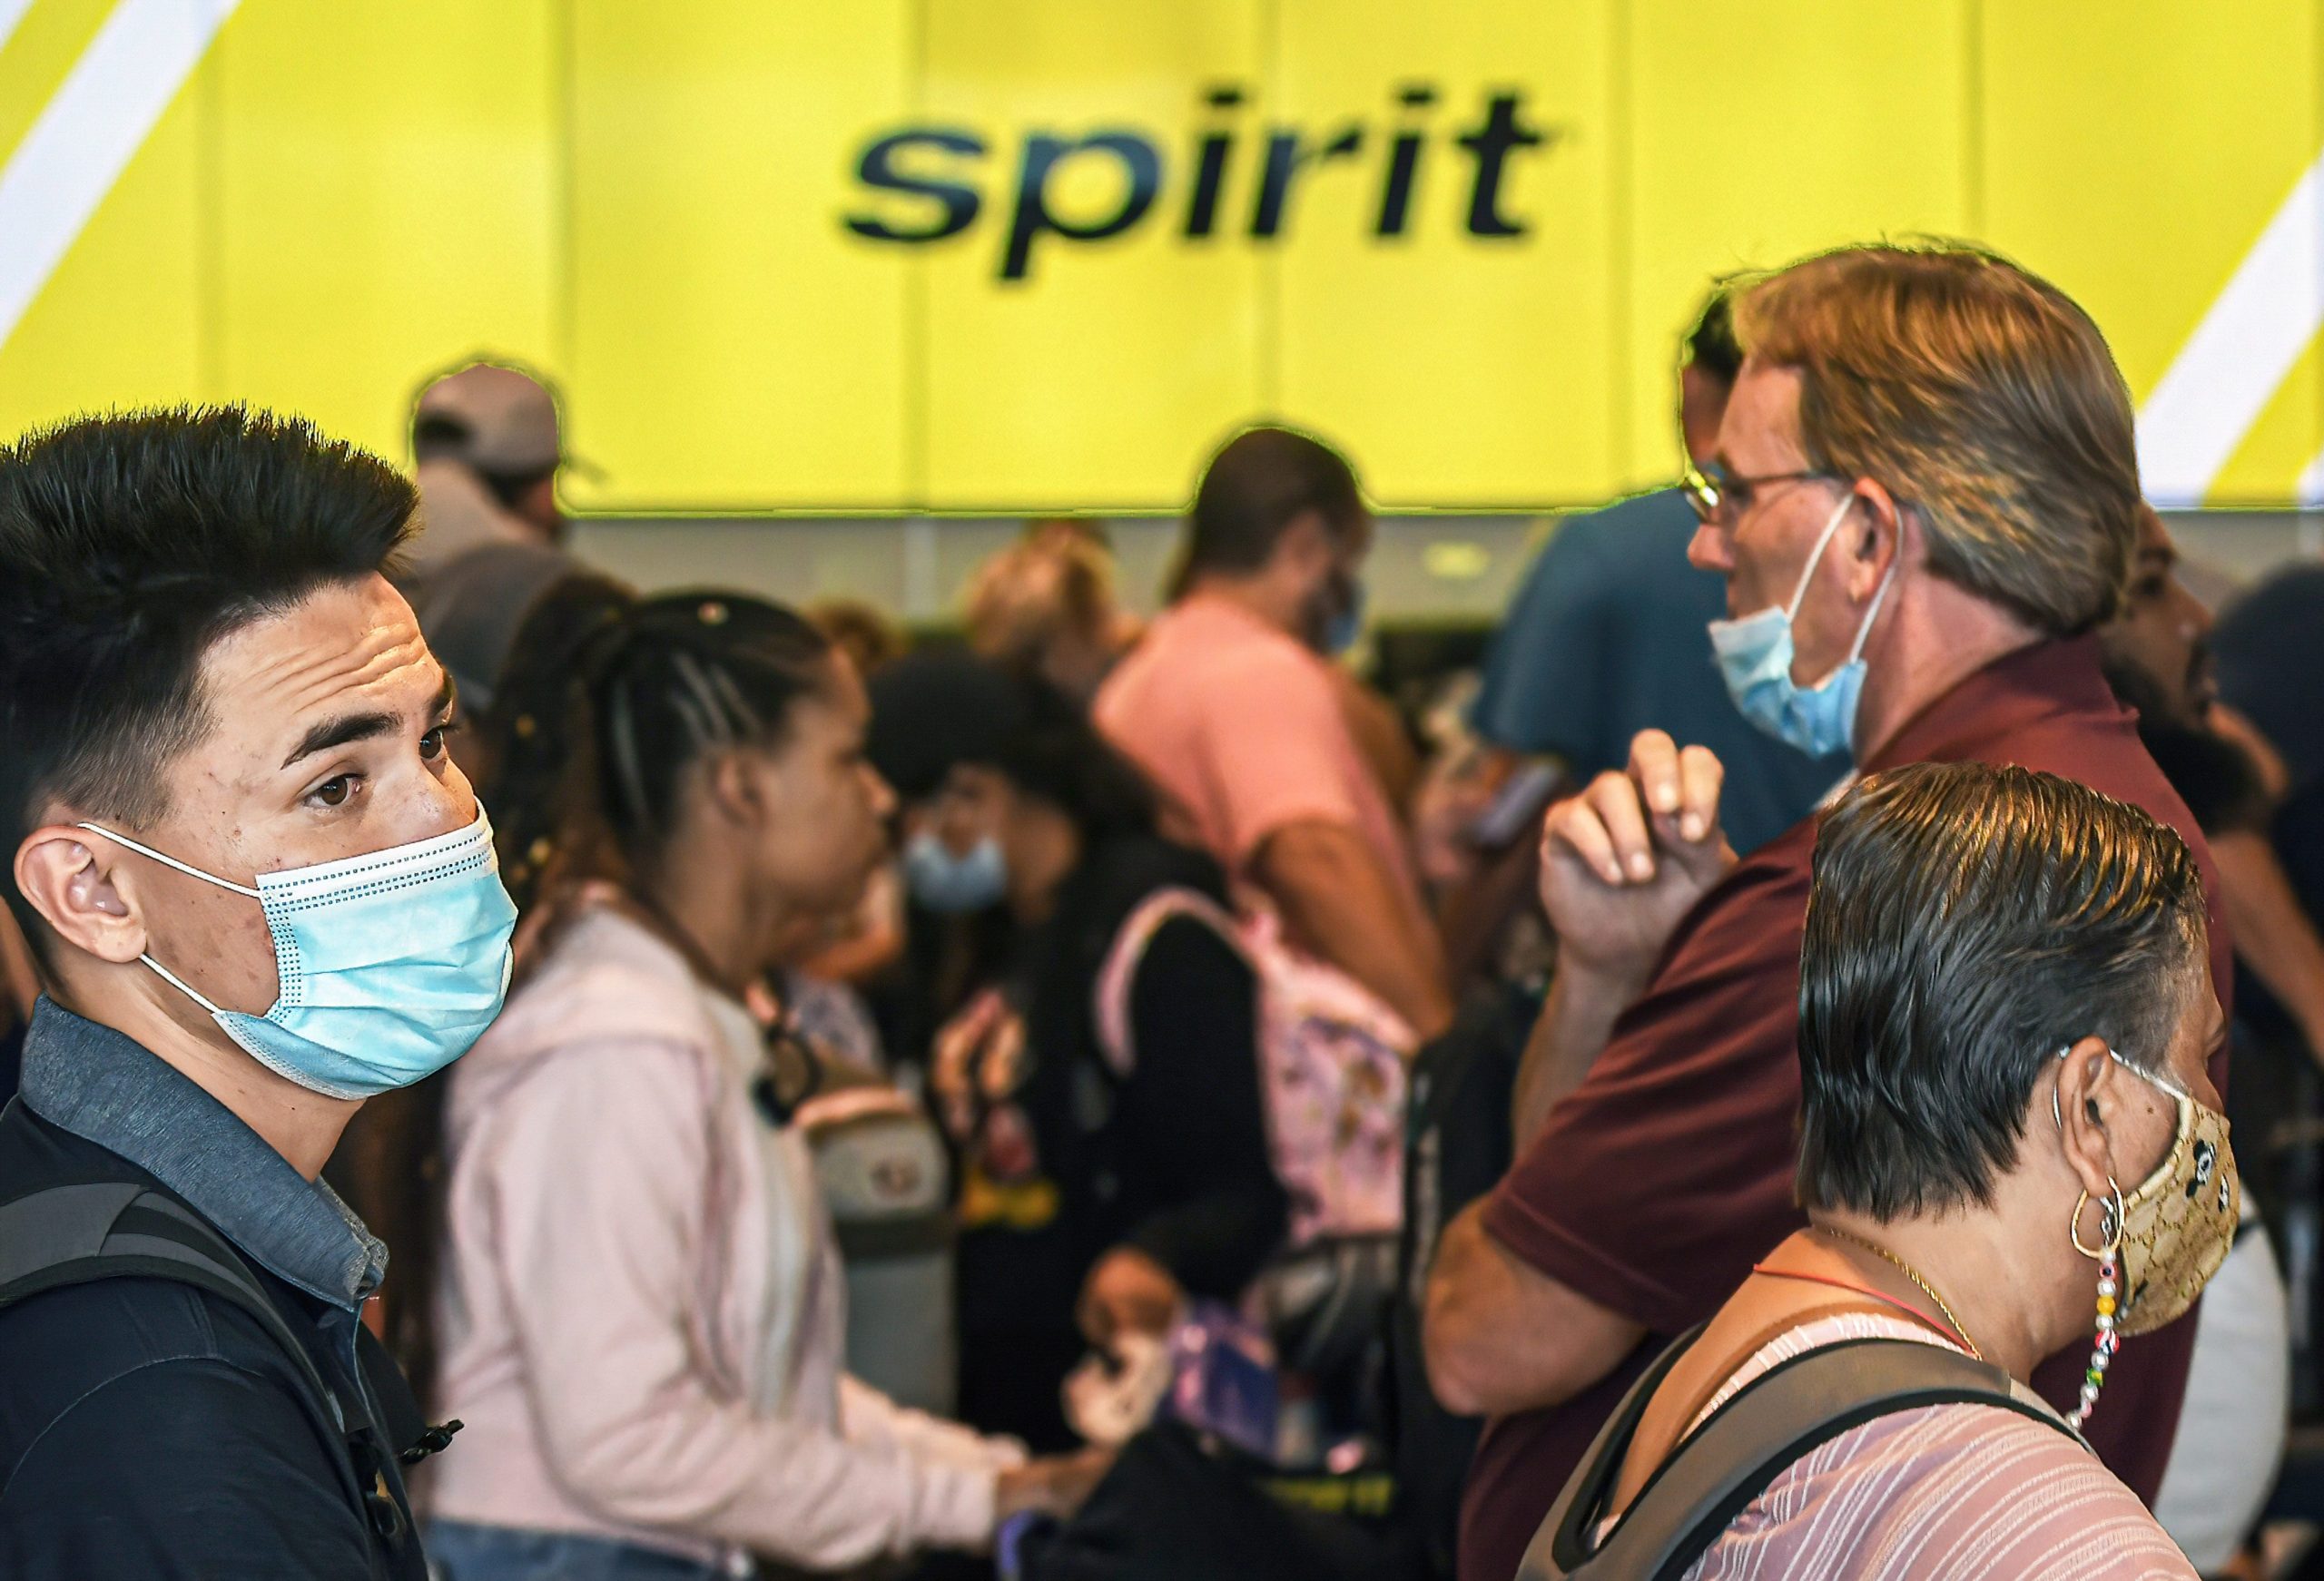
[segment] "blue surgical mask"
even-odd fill
[[[1324,655],[1332,657],[1342,655],[1353,648],[1362,635],[1366,607],[1366,585],[1352,579],[1346,583],[1343,604],[1326,624],[1321,636],[1321,648]]]
[[[93,823],[77,826],[182,872],[261,903],[281,976],[277,1002],[263,1016],[221,1008],[148,954],[143,962],[210,1013],[229,1036],[258,1061],[304,1088],[340,1099],[363,1098],[410,1085],[447,1066],[468,1049],[499,1014],[509,980],[517,909],[499,879],[489,824],[480,810],[473,824],[448,834],[331,862],[260,874],[254,889],[225,880]]]
[[[1006,863],[996,838],[985,835],[965,856],[957,856],[931,831],[923,830],[911,838],[903,853],[903,870],[909,890],[921,904],[938,913],[959,914],[980,910],[1000,902],[1007,891]]]
[[[1815,686],[1803,688],[1791,679],[1795,654],[1793,625],[1822,557],[1856,499],[1853,494],[1840,502],[1819,536],[1787,607],[1771,606],[1742,619],[1713,621],[1708,628],[1722,676],[1739,712],[1756,726],[1814,757],[1854,748],[1856,713],[1866,668],[1862,651],[1895,574],[1894,560],[1860,625],[1847,660]]]

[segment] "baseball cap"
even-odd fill
[[[447,455],[487,474],[517,478],[550,471],[563,460],[556,398],[551,387],[539,378],[510,364],[478,359],[429,381],[421,391],[415,408],[415,434],[427,433],[427,455]]]

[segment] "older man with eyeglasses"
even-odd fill
[[[2107,689],[2093,630],[2117,609],[2133,542],[2138,493],[2129,394],[2097,329],[2062,292],[2003,260],[1968,248],[1875,246],[1815,257],[1745,288],[1734,304],[1745,363],[1722,419],[1716,454],[1688,482],[1701,524],[1689,557],[1727,578],[1728,614],[1710,633],[1723,678],[1747,717],[1804,751],[1846,750],[1866,772],[1925,760],[2012,762],[2075,779],[2167,821],[2197,851],[2211,910],[2211,972],[2222,1003],[2230,994],[2229,948],[2202,836]],[[1649,731],[1634,741],[1629,763],[1551,810],[1543,848],[1542,899],[1561,941],[1560,972],[1525,1056],[1514,1105],[1518,1163],[1494,1193],[1448,1226],[1429,1281],[1425,1339],[1430,1378],[1448,1408],[1493,1416],[1469,1478],[1460,1574],[1477,1581],[1509,1577],[1551,1500],[1646,1358],[1711,1312],[1757,1258],[1802,1223],[1794,1201],[1798,957],[1814,838],[1813,819],[1739,862],[1720,827],[1721,764],[1710,751]],[[2117,1411],[2093,1422],[2093,1441],[2123,1481],[2151,1498],[2171,1447],[2192,1332],[2183,1324],[2125,1347],[2108,1388]],[[2073,1403],[2081,1363],[2062,1360],[2038,1378],[2055,1401]]]

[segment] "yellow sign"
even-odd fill
[[[0,430],[101,405],[241,398],[290,408],[398,456],[411,392],[428,372],[482,350],[544,368],[563,384],[573,445],[596,469],[568,485],[576,509],[701,513],[1177,508],[1205,449],[1239,421],[1274,415],[1339,439],[1384,506],[1491,511],[1589,502],[1669,475],[1675,462],[1670,368],[1677,339],[1712,277],[1854,239],[1918,232],[1975,236],[2053,278],[2094,313],[2137,395],[2149,492],[2168,503],[2278,503],[2324,496],[2324,274],[2317,0],[2084,6],[2001,0],[0,0]]]

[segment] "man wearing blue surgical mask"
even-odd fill
[[[1334,658],[1356,640],[1364,613],[1361,574],[1375,528],[1349,460],[1312,435],[1260,426],[1239,432],[1212,457],[1196,490],[1171,604],[1107,679],[1091,710],[1100,731],[1167,793],[1174,837],[1210,851],[1246,902],[1273,911],[1296,946],[1366,987],[1422,1037],[1433,1036],[1452,1018],[1441,945],[1420,886],[1390,764],[1405,749],[1376,702]]]
[[[0,1117],[0,1572],[14,1576],[176,1574],[424,1576],[401,1468],[440,1446],[359,1316],[384,1272],[386,1252],[317,1175],[365,1098],[416,1081],[458,1057],[497,1015],[507,982],[513,909],[498,880],[488,822],[447,750],[454,689],[382,571],[412,528],[417,497],[400,475],[300,422],[231,408],[83,418],[0,450],[0,803],[10,820],[8,901],[34,947],[44,992],[25,1046],[20,1100]]]
[[[1734,317],[1745,356],[1711,461],[1689,485],[1701,522],[1689,557],[1726,578],[1728,617],[1713,629],[1723,677],[1747,717],[1805,751],[1846,747],[1866,772],[1924,761],[2013,763],[2076,780],[2171,825],[2196,854],[2211,907],[2212,979],[2223,1004],[2232,992],[2216,871],[2195,820],[2156,768],[2105,683],[2094,630],[2118,609],[2135,539],[2137,477],[2129,393],[2094,323],[2051,284],[1971,247],[1857,247],[1805,260],[1738,290]],[[1739,862],[1720,828],[1722,765],[1711,752],[1651,731],[1634,740],[1629,763],[1551,810],[1544,833],[1542,899],[1561,944],[1558,975],[1521,1066],[1513,1110],[1518,1163],[1491,1195],[1447,1226],[1430,1277],[1424,1340],[1431,1380],[1448,1407],[1493,1416],[1469,1476],[1461,1573],[1510,1576],[1552,1498],[1645,1359],[1717,1308],[1724,1281],[1797,1227],[1797,972],[1815,835],[1813,818]],[[2109,1379],[2140,1405],[2091,1425],[2093,1444],[2125,1483],[2152,1498],[2184,1386],[2192,1327],[2181,1324],[2125,1347]],[[2072,1409],[2084,1360],[2067,1356],[2034,1380]]]

